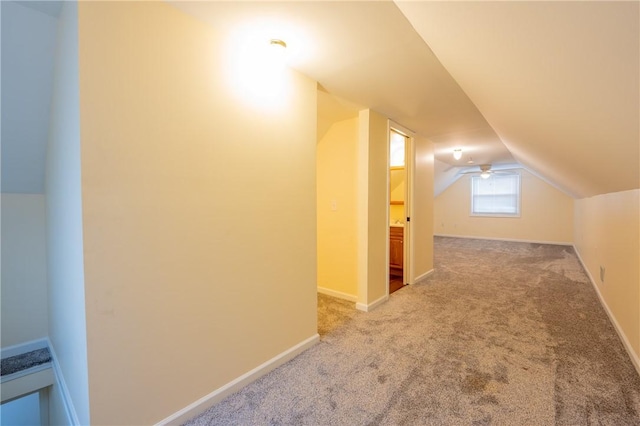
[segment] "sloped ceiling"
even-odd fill
[[[397,5],[453,77],[467,94],[518,161],[578,197],[640,188],[640,37],[639,2],[398,2]]]
[[[17,3],[4,1],[0,3],[1,11],[1,61],[2,65],[1,80],[2,91],[1,102],[2,117],[1,136],[1,180],[2,192],[25,193],[44,193],[45,156],[53,81],[53,72],[57,22],[55,14],[59,12],[59,2],[39,2]]]
[[[447,71],[392,1],[352,1],[338,2],[316,1],[282,2],[195,2],[170,1],[173,6],[209,24],[223,37],[236,40],[243,35],[236,30],[243,29],[248,32],[264,31],[263,39],[280,38],[288,43],[289,65],[319,82],[322,88],[320,108],[325,103],[326,93],[345,99],[362,107],[374,109],[407,128],[430,138],[437,143],[436,158],[451,165],[465,165],[471,155],[476,163],[513,163],[514,159],[480,112]],[[452,156],[453,147],[465,146],[465,158],[456,163]]]
[[[171,5],[211,25],[217,33],[231,42],[244,31],[264,31],[267,38],[284,38],[288,43],[289,64],[320,83],[319,104],[335,110],[319,117],[319,133],[329,120],[350,116],[355,108],[364,107],[379,111],[405,127],[431,139],[436,145],[435,156],[449,176],[453,167],[465,166],[470,156],[476,163],[511,164],[516,160],[576,198],[640,187],[639,2],[409,2],[373,1],[335,2],[331,1],[267,2],[169,1]],[[2,2],[2,190],[6,192],[42,192],[44,178],[44,162],[52,76],[56,10],[51,2]],[[454,147],[464,147],[464,158],[457,162],[450,156]],[[335,97],[349,100],[336,102]]]

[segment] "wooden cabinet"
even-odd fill
[[[404,227],[390,227],[390,275],[402,277],[403,275],[403,239]]]

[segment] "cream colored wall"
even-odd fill
[[[391,169],[390,172],[390,200],[395,201],[404,201],[405,197],[405,176],[406,174],[405,169]]]
[[[357,308],[366,310],[369,305],[384,298],[388,291],[387,284],[388,264],[387,244],[388,236],[388,199],[389,195],[388,170],[388,142],[389,132],[388,119],[380,114],[372,110],[362,110],[359,115],[358,168],[358,299]]]
[[[434,147],[431,141],[417,136],[414,140],[414,148],[415,156],[412,201],[413,210],[411,218],[413,237],[411,244],[414,254],[412,270],[414,279],[422,277],[434,269],[433,250],[434,199]]]
[[[636,368],[640,370],[640,189],[601,195],[575,201],[575,246],[614,320],[634,353]],[[600,266],[605,268],[604,283],[600,279]]]
[[[389,174],[390,186],[390,200],[395,201],[405,201],[405,184],[406,180],[405,176],[406,174],[405,169],[392,169]],[[390,223],[404,222],[406,217],[404,205],[392,204],[390,207]]]
[[[1,342],[2,348],[48,337],[48,316],[46,250],[45,199],[44,194],[17,194],[1,193],[1,245],[2,249],[1,264]]]
[[[405,206],[403,205],[390,205],[390,222],[393,223],[400,222],[404,222],[406,217],[405,214]]]
[[[470,176],[464,176],[455,182],[435,199],[434,228],[435,235],[445,235],[511,239],[573,244],[573,199],[525,170],[521,170],[521,216],[517,218],[470,217]]]
[[[154,424],[316,334],[316,83],[291,70],[284,70],[288,92],[279,97],[278,107],[259,106],[231,91],[224,43],[211,28],[161,2],[79,2],[82,163],[87,319],[91,424]]]
[[[317,198],[318,214],[317,218],[318,264],[318,286],[321,290],[340,293],[335,295],[345,296],[354,300],[357,296],[357,164],[358,117],[334,123],[317,144]]]

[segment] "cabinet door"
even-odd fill
[[[390,266],[401,269],[403,268],[403,239],[402,235],[393,235],[393,233],[390,237]]]

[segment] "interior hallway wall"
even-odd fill
[[[387,254],[389,221],[388,214],[389,205],[388,164],[388,149],[389,127],[388,118],[372,110],[362,110],[359,114],[358,169],[358,301],[356,306],[363,311],[387,298],[388,252]]]
[[[16,194],[2,193],[1,198],[1,316],[1,340],[3,348],[48,337],[48,311],[46,253],[45,196],[41,194]]]
[[[64,2],[58,24],[57,50],[49,136],[46,164],[46,206],[48,291],[49,337],[58,361],[63,381],[70,399],[63,404],[64,393],[58,384],[52,388],[50,403],[50,419],[52,424],[65,424],[69,423],[90,424],[88,361],[87,356],[87,333],[85,303],[81,169],[78,44],[78,4],[74,2]]]
[[[316,149],[317,83],[287,68],[271,78],[282,78],[282,91],[275,97],[263,96],[275,81],[246,81],[235,87],[232,80],[240,75],[232,67],[229,45],[212,28],[162,2],[80,2],[79,7],[83,203],[91,424],[151,424],[159,422],[293,347],[317,340],[316,234]],[[242,70],[258,72],[254,78],[262,78],[264,69],[256,66]],[[234,88],[253,89],[252,93],[239,93]]]
[[[524,240],[568,244],[573,244],[573,221],[574,207],[572,198],[525,170],[521,170],[521,217],[489,217],[471,216],[471,188],[469,175],[460,178],[435,198],[434,231],[436,235],[445,235],[471,237]]]
[[[609,311],[632,352],[632,358],[640,374],[640,189],[607,194],[575,201],[575,246]],[[600,279],[600,266],[605,267],[604,280]]]
[[[318,242],[318,287],[320,292],[354,301],[357,297],[357,166],[358,117],[334,123],[317,144],[317,194],[318,216],[317,236]]]
[[[433,227],[434,221],[434,144],[427,139],[417,136],[414,140],[414,149],[415,157],[412,201],[413,205],[413,211],[411,219],[413,230],[413,238],[411,244],[414,253],[413,278],[418,280],[434,269]]]

